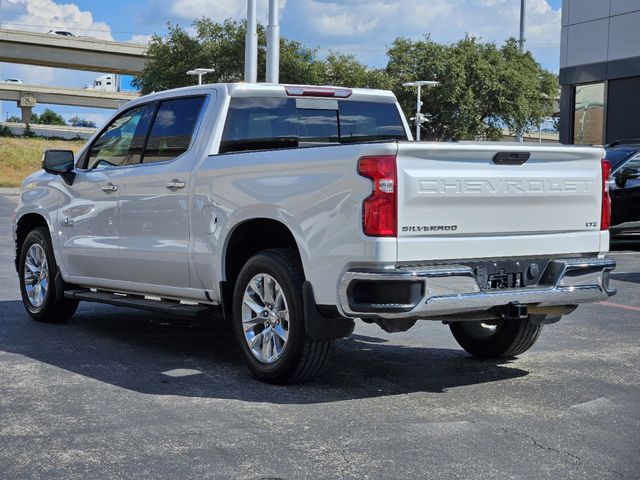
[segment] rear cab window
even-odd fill
[[[160,103],[149,135],[144,153],[143,163],[148,163],[171,160],[183,154],[189,149],[205,97],[191,97],[167,100]]]
[[[395,103],[388,103],[369,101],[308,98],[252,97],[231,98],[219,153],[251,151],[376,141],[407,140],[407,136],[401,116]]]

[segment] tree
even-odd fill
[[[343,86],[355,88],[367,88],[390,89],[393,84],[392,80],[383,69],[371,69],[361,63],[352,55],[348,55],[332,51],[327,57],[325,61],[321,62],[320,75],[321,83],[327,85]]]
[[[47,108],[43,112],[39,117],[37,114],[32,114],[32,123],[38,124],[55,125],[66,125],[66,122],[62,116],[51,110]]]
[[[207,18],[202,18],[194,21],[195,37],[190,36],[181,26],[169,25],[169,32],[164,38],[154,34],[147,50],[149,58],[141,74],[134,79],[133,84],[140,89],[143,94],[166,89],[197,84],[197,79],[193,76],[186,76],[188,70],[200,67],[213,68],[215,72],[208,74],[205,78],[208,83],[241,81],[244,77],[245,22],[226,20],[222,23],[216,23]],[[316,51],[305,47],[298,42],[280,38],[280,80],[284,83],[318,83],[322,67],[316,56]],[[266,34],[263,26],[258,24],[258,79],[265,79],[266,42]]]
[[[450,45],[435,44],[427,35],[423,40],[417,41],[401,38],[395,40],[388,52],[387,74],[393,79],[393,88],[407,114],[415,111],[415,90],[402,87],[403,82],[418,80],[435,80],[440,82],[439,86],[430,88],[425,92],[423,113],[427,114],[429,121],[423,128],[426,138],[459,140],[464,139],[496,140],[501,138],[503,127],[515,132],[539,125],[544,117],[552,113],[554,100],[557,95],[557,78],[542,68],[529,53],[520,53],[515,39],[508,39],[500,49],[494,43],[481,43],[474,37],[469,37]]]
[[[0,125],[0,137],[13,137],[15,136],[9,127],[4,125]]]
[[[147,49],[148,59],[142,72],[131,82],[144,94],[193,84],[193,78],[186,75],[187,70],[203,66],[202,59],[202,49],[197,40],[191,37],[179,26],[169,24],[169,30],[165,39],[154,34]]]
[[[37,136],[36,135],[31,128],[29,123],[27,123],[23,132],[22,136],[26,138],[34,138]]]
[[[529,53],[520,53],[515,39],[509,39],[500,47],[469,36],[451,45],[438,44],[427,36],[419,42],[397,37],[389,50],[387,66],[383,69],[371,69],[352,56],[332,51],[325,60],[318,58],[317,51],[292,40],[280,38],[280,82],[295,84],[323,84],[341,86],[393,89],[407,114],[415,111],[415,91],[402,86],[403,81],[436,80],[441,84],[424,92],[425,108],[429,121],[423,128],[425,139],[500,139],[503,129],[518,131],[539,125],[543,118],[551,113],[557,93],[557,78],[538,64]],[[196,67],[214,68],[215,72],[204,77],[207,82],[235,82],[244,79],[245,23],[231,20],[216,24],[206,17],[194,21],[194,37],[179,26],[170,25],[166,36],[154,36],[148,48],[149,58],[142,73],[133,82],[145,93],[195,84],[198,80],[185,72]],[[266,39],[265,29],[258,24],[258,80],[265,78]]]
[[[12,123],[22,123],[22,119],[20,117],[13,115],[11,116],[9,116],[6,121]]]
[[[70,126],[79,127],[95,128],[96,127],[96,123],[95,122],[83,119],[76,115],[72,117],[72,118],[67,121]]]

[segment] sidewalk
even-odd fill
[[[18,188],[14,188],[0,187],[0,195],[4,195],[15,196],[19,195],[20,191],[20,189]]]

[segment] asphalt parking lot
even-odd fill
[[[338,342],[329,367],[312,383],[288,387],[269,386],[254,381],[242,363],[228,326],[220,321],[197,321],[85,303],[67,325],[46,325],[31,321],[22,308],[13,263],[10,216],[18,197],[0,195],[0,479],[212,478],[285,479],[360,478],[385,479],[416,478],[461,479],[639,479],[640,471],[640,245],[621,244],[614,254],[619,263],[612,283],[620,292],[607,303],[583,306],[556,325],[546,327],[533,350],[513,361],[481,361],[471,358],[457,346],[445,325],[425,321],[403,334],[388,334],[374,326],[359,323],[353,336]]]

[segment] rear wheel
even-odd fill
[[[450,328],[456,340],[462,348],[472,355],[488,359],[513,357],[523,353],[533,346],[542,330],[542,324],[532,322],[531,316],[524,319],[502,320],[487,322],[478,321],[468,322],[464,321],[451,323]]]
[[[234,327],[243,357],[254,376],[263,381],[280,384],[301,382],[316,375],[324,365],[328,357],[333,341],[313,341],[306,335],[302,291],[304,279],[301,265],[294,251],[288,249],[264,250],[251,258],[245,265],[239,275],[235,286],[233,304],[233,315]]]
[[[58,268],[55,259],[49,233],[44,227],[38,227],[30,232],[26,237],[21,247],[19,265],[19,272],[20,288],[23,302],[28,313],[34,320],[52,323],[65,321],[72,317],[78,306],[78,301],[69,300],[58,294],[55,287],[55,278],[58,272]]]

